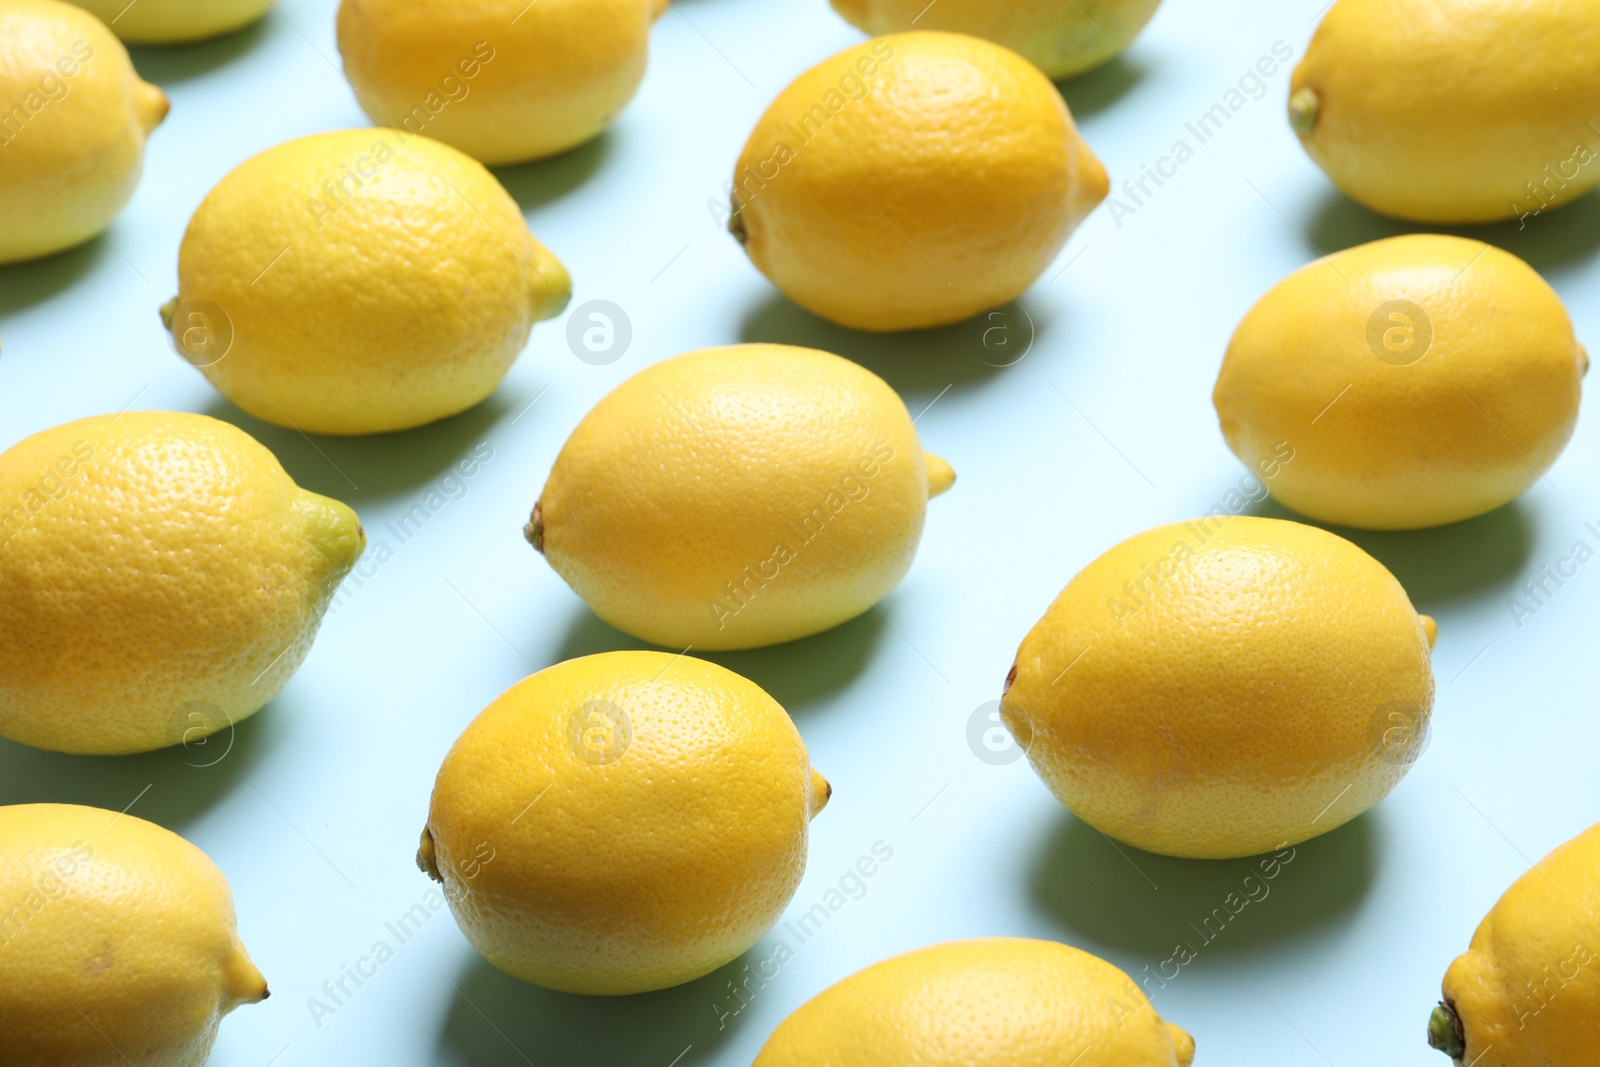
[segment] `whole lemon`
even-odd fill
[[[1111,837],[1151,852],[1188,858],[1236,858],[1299,843],[1349,822],[1387,795],[1422,753],[1434,695],[1430,656],[1434,621],[1416,613],[1401,586],[1384,567],[1353,544],[1319,528],[1263,518],[1208,516],[1139,533],[1094,560],[1070,582],[1021,644],[1001,705],[1001,717],[1051,791],[1075,814]]]
[[[41,748],[79,754],[115,754],[147,751],[199,739],[250,716],[280,691],[308,652],[328,601],[366,542],[355,513],[343,504],[298,488],[267,449],[232,425],[199,415],[164,412],[130,412],[84,419],[38,433],[0,455],[0,736]]]
[[[774,925],[803,877],[808,845],[808,822],[825,806],[832,789],[810,766],[805,746],[784,709],[754,683],[706,661],[654,652],[616,652],[579,658],[546,669],[511,687],[478,716],[451,748],[438,775],[417,861],[430,876],[442,882],[456,920],[469,941],[490,963],[525,981],[572,993],[617,995],[669,987],[705,975],[749,949]]]
[[[1189,1067],[1194,1058],[1195,1042],[1186,1032],[1163,1021],[1137,984],[1114,965],[1080,950],[1055,942],[1017,938],[988,938],[944,943],[909,952],[863,969],[814,997],[779,1024],[752,1067],[901,1067],[909,1063],[994,1067],[1049,1064],[1076,1067]]]
[[[666,4],[651,0],[342,0],[338,13],[338,42],[348,79],[364,112],[376,123],[428,135],[489,164],[507,164],[551,156],[589,140],[605,129],[634,96],[646,71],[650,25]]]
[[[130,815],[76,805],[36,804],[0,807],[0,908],[0,970],[0,1061],[11,1067],[128,1067],[200,1067],[207,1061],[223,1017],[238,1007],[267,999],[268,987],[239,940],[231,895],[224,876],[203,852],[174,833]]]
[[[570,277],[558,260],[529,233],[517,204],[488,171],[464,154],[429,139],[390,130],[358,129],[310,135],[269,149],[238,166],[207,195],[190,222],[179,254],[179,295],[161,309],[164,321],[184,355],[237,406],[265,421],[307,432],[352,435],[409,429],[461,412],[491,395],[525,346],[534,322],[560,314],[570,296]]]
[[[998,4],[990,0],[940,0],[932,5],[925,0],[831,0],[833,8],[856,27],[875,35],[922,29],[968,34],[996,42],[1020,54],[1053,79],[1069,78],[1095,68],[1123,52],[1155,14],[1161,0],[1035,0]]]
[[[943,460],[923,452],[908,411],[886,382],[858,365],[826,352],[778,345],[755,344],[698,350],[655,364],[624,382],[585,416],[558,456],[525,534],[601,619],[639,638],[675,648],[740,649],[785,642],[825,630],[864,613],[895,588],[910,568],[920,538],[927,500],[951,486],[955,474]]]
[[[1462,1063],[1490,1067],[1573,1067],[1593,1063],[1600,1036],[1600,826],[1595,826],[1552,852],[1511,887],[1476,929],[1469,951],[1452,962],[1443,982],[1444,1000],[1429,1022],[1429,1043]]]
[[[1600,110],[1600,0],[1530,3],[1519,0],[1476,0],[1444,5],[1432,0],[1339,0],[1330,7],[1291,79],[1290,120],[1304,147],[1344,193],[1377,212],[1419,222],[1453,224],[1524,218],[1575,199],[1600,183],[1600,134],[1590,122]]]
[[[1537,481],[1559,456],[1574,430],[1587,358],[1560,298],[1526,262],[1481,242],[1436,235],[1409,235],[1368,244],[1318,260],[1279,283],[1245,316],[1229,344],[1213,399],[1227,444],[1244,463],[1256,468],[1292,452],[1266,484],[1287,507],[1323,521],[1374,529],[1408,529],[1449,523],[1487,512],[1515,498]]]
[[[1040,276],[1084,217],[1105,198],[1110,185],[1104,168],[1081,139],[1061,95],[1047,78],[1018,54],[986,41],[952,33],[916,32],[878,38],[841,52],[805,72],[780,94],[756,125],[736,165],[729,226],[756,265],[785,295],[808,310],[847,327],[876,331],[909,330],[958,322],[1015,299]]]
[[[0,205],[0,264],[32,259],[74,247],[98,235],[124,209],[139,181],[147,137],[168,113],[168,100],[161,90],[138,79],[125,48],[103,23],[77,6],[53,0],[0,0]]]
[[[85,8],[107,23],[122,41],[141,44],[171,44],[198,41],[234,32],[260,19],[272,5],[273,0],[134,0],[71,0],[77,5]]]

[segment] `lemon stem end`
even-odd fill
[[[535,549],[542,554],[544,553],[544,528],[542,512],[542,504],[536,502],[529,521],[524,528],[524,536]]]
[[[1321,98],[1315,89],[1306,86],[1291,95],[1288,106],[1290,125],[1298,136],[1302,138],[1310,137],[1317,127],[1320,117]]]
[[[1459,1016],[1447,1002],[1441,1002],[1434,1010],[1428,1023],[1428,1042],[1430,1047],[1446,1054],[1457,1060],[1461,1059],[1465,1051],[1464,1036]]]

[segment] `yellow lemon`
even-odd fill
[[[525,346],[534,322],[560,313],[571,294],[566,268],[529,233],[516,203],[488,171],[466,155],[429,139],[389,130],[358,129],[307,136],[270,149],[239,165],[206,196],[189,224],[179,255],[179,295],[161,310],[180,350],[232,402],[259,419],[307,432],[352,435],[408,429],[459,413],[491,395]]]
[[[434,137],[490,165],[544,158],[581,144],[603,131],[635,95],[646,70],[650,24],[666,5],[655,0],[342,0],[338,14],[338,41],[348,79],[364,111],[375,122]]]
[[[863,969],[812,998],[779,1025],[754,1062],[754,1067],[895,1067],[915,1063],[961,1065],[965,1067],[1017,1067],[1046,1064],[1077,1067],[1189,1067],[1194,1057],[1194,1040],[1182,1030],[1163,1021],[1133,979],[1110,963],[1060,943],[1018,938],[986,938],[940,944],[909,952]]]
[[[990,0],[881,0],[831,0],[833,8],[851,23],[869,34],[887,34],[919,29],[968,34],[996,42],[1022,55],[1054,80],[1079,75],[1110,60],[1128,46],[1155,14],[1161,0],[1035,0],[998,4]]]
[[[1600,183],[1600,134],[1590,122],[1600,110],[1600,0],[1529,4],[1514,0],[1339,0],[1329,9],[1291,80],[1290,120],[1304,147],[1344,193],[1375,211],[1413,221],[1449,224],[1485,222],[1530,216],[1577,198]]]
[[[877,331],[909,330],[958,322],[1015,299],[1040,276],[1084,217],[1108,194],[1107,173],[1081,138],[1058,91],[1045,76],[1015,52],[977,38],[941,32],[915,32],[878,38],[837,54],[805,72],[780,94],[756,125],[736,165],[729,225],[755,264],[787,297],[816,314],[848,327]]]
[[[171,44],[198,41],[234,32],[260,19],[272,5],[272,0],[128,0],[71,0],[76,4],[87,9],[104,21],[124,41],[141,44]]]
[[[93,238],[120,213],[138,186],[147,137],[168,113],[168,102],[161,90],[139,79],[122,44],[100,21],[78,7],[55,0],[0,0],[0,264],[32,259],[71,248]]]
[[[129,412],[80,420],[33,435],[0,456],[0,735],[41,748],[81,754],[129,754],[197,740],[252,715],[279,692],[306,656],[332,592],[359,556],[366,540],[354,512],[341,503],[297,488],[270,452],[236,427],[204,416],[163,412]]]
[[[1479,242],[1444,236],[1410,235],[1365,245],[1316,261],[1276,285],[1243,319],[1230,344],[1213,394],[1223,433],[1233,453],[1255,470],[1272,471],[1266,482],[1285,505],[1318,520],[1371,529],[1407,529],[1453,522],[1490,511],[1521,495],[1556,461],[1574,430],[1587,358],[1561,300],[1534,270],[1515,256]]]
[[[239,940],[231,895],[225,877],[202,851],[175,834],[130,815],[75,805],[38,804],[0,807],[0,1020],[0,1061],[11,1067],[200,1067],[207,1061],[223,1017],[239,1006],[266,1000],[268,987]]]
[[[701,977],[746,951],[774,925],[798,885],[806,863],[809,822],[826,804],[832,790],[810,766],[806,748],[784,709],[755,684],[719,666],[692,658],[651,652],[614,652],[572,660],[543,670],[512,687],[480,714],[451,748],[438,776],[417,862],[443,884],[457,923],[488,962],[526,981],[566,992],[613,995],[663,988]]]
[[[558,456],[525,533],[564,579],[603,620],[637,637],[674,648],[735,649],[769,645],[817,633],[860,615],[893,590],[909,569],[921,536],[927,500],[951,486],[955,474],[943,460],[923,452],[909,414],[888,383],[852,362],[815,350],[763,343],[693,351],[651,366],[614,390],[583,419]]]
[[[1111,837],[1151,852],[1190,858],[1240,858],[1295,844],[1340,826],[1379,802],[1403,777],[1425,744],[1434,691],[1430,660],[1435,624],[1416,613],[1400,584],[1383,566],[1350,542],[1317,528],[1279,520],[1211,516],[1149,530],[1115,546],[1076,575],[1021,644],[1002,702],[1001,717],[1045,782],[1072,812]]]
[[[1443,982],[1444,1000],[1429,1022],[1429,1043],[1461,1063],[1485,1067],[1576,1067],[1593,1063],[1600,1038],[1600,826],[1595,826],[1553,852],[1511,886],[1477,929],[1468,952],[1452,963]]]

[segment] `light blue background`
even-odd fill
[[[67,801],[123,809],[177,830],[205,849],[232,880],[243,936],[275,994],[226,1020],[214,1064],[591,1065],[747,1064],[778,1021],[821,988],[884,956],[944,939],[1001,934],[1064,939],[1136,972],[1161,963],[1242,880],[1251,864],[1180,862],[1116,848],[1061,810],[1023,761],[994,767],[968,748],[968,719],[998,692],[1019,640],[1073,573],[1124,536],[1216,505],[1244,472],[1222,444],[1208,395],[1237,319],[1269,285],[1316,255],[1402,230],[1341,198],[1300,150],[1285,121],[1286,68],[1120,227],[1102,207],[1035,288],[1002,319],[900,338],[849,334],[798,311],[770,289],[709,211],[756,116],[795,74],[860,37],[818,0],[680,0],[655,29],[650,73],[638,98],[603,139],[560,159],[499,172],[538,235],[571,267],[578,304],[599,297],[627,309],[635,340],[621,362],[596,368],[573,357],[561,321],[543,325],[496,397],[448,423],[389,438],[308,440],[242,416],[168,349],[155,310],[174,290],[176,249],[189,215],[211,186],[245,157],[299,134],[365,123],[339,72],[331,0],[286,0],[262,25],[220,43],[135,53],[140,71],[172,95],[173,113],[152,139],[143,186],[103,241],[38,264],[0,269],[0,446],[62,421],[130,406],[210,412],[257,434],[304,486],[348,500],[396,554],[347,595],[281,698],[236,730],[230,751],[195,749],[122,759],[73,759],[0,742],[0,802]],[[837,795],[813,827],[811,863],[789,917],[808,909],[878,840],[895,855],[736,1016],[726,987],[741,965],[672,991],[618,1000],[572,998],[521,984],[482,964],[443,912],[318,1028],[306,1003],[431,887],[411,863],[434,775],[451,740],[494,695],[532,671],[571,656],[633,644],[594,619],[519,533],[563,439],[593,402],[646,364],[690,348],[743,340],[786,341],[840,351],[885,376],[918,412],[923,441],[959,470],[956,489],[933,503],[917,565],[878,613],[796,645],[714,658],[762,684],[790,710]],[[1600,818],[1592,616],[1600,593],[1600,563],[1592,563],[1519,627],[1506,603],[1519,583],[1566,553],[1600,514],[1593,422],[1585,418],[1563,460],[1517,504],[1457,527],[1414,534],[1356,535],[1438,620],[1436,735],[1415,771],[1378,810],[1313,843],[1154,1000],[1162,1014],[1196,1035],[1201,1065],[1444,1064],[1421,1037],[1444,970],[1501,891],[1543,853]],[[1323,0],[1171,0],[1126,58],[1063,89],[1089,141],[1119,183],[1162,155],[1280,39],[1301,55]],[[1582,339],[1596,344],[1600,201],[1592,196],[1555,214],[1476,232],[1527,258],[1566,298]],[[384,524],[422,499],[464,454],[487,443],[494,456],[412,541],[399,546]]]

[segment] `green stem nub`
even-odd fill
[[[1292,94],[1288,105],[1290,124],[1297,135],[1302,138],[1310,137],[1317,125],[1320,117],[1321,98],[1316,90],[1306,86]]]
[[[542,554],[544,550],[544,527],[542,515],[542,504],[536,502],[529,521],[524,528],[524,536],[536,550]]]
[[[731,203],[731,212],[727,224],[728,232],[742,245],[747,244],[748,234],[740,205],[736,196]]]
[[[1445,1053],[1458,1061],[1463,1057],[1465,1050],[1464,1033],[1460,1019],[1453,1007],[1447,1002],[1441,1002],[1434,1010],[1428,1023],[1428,1042],[1431,1048]]]

